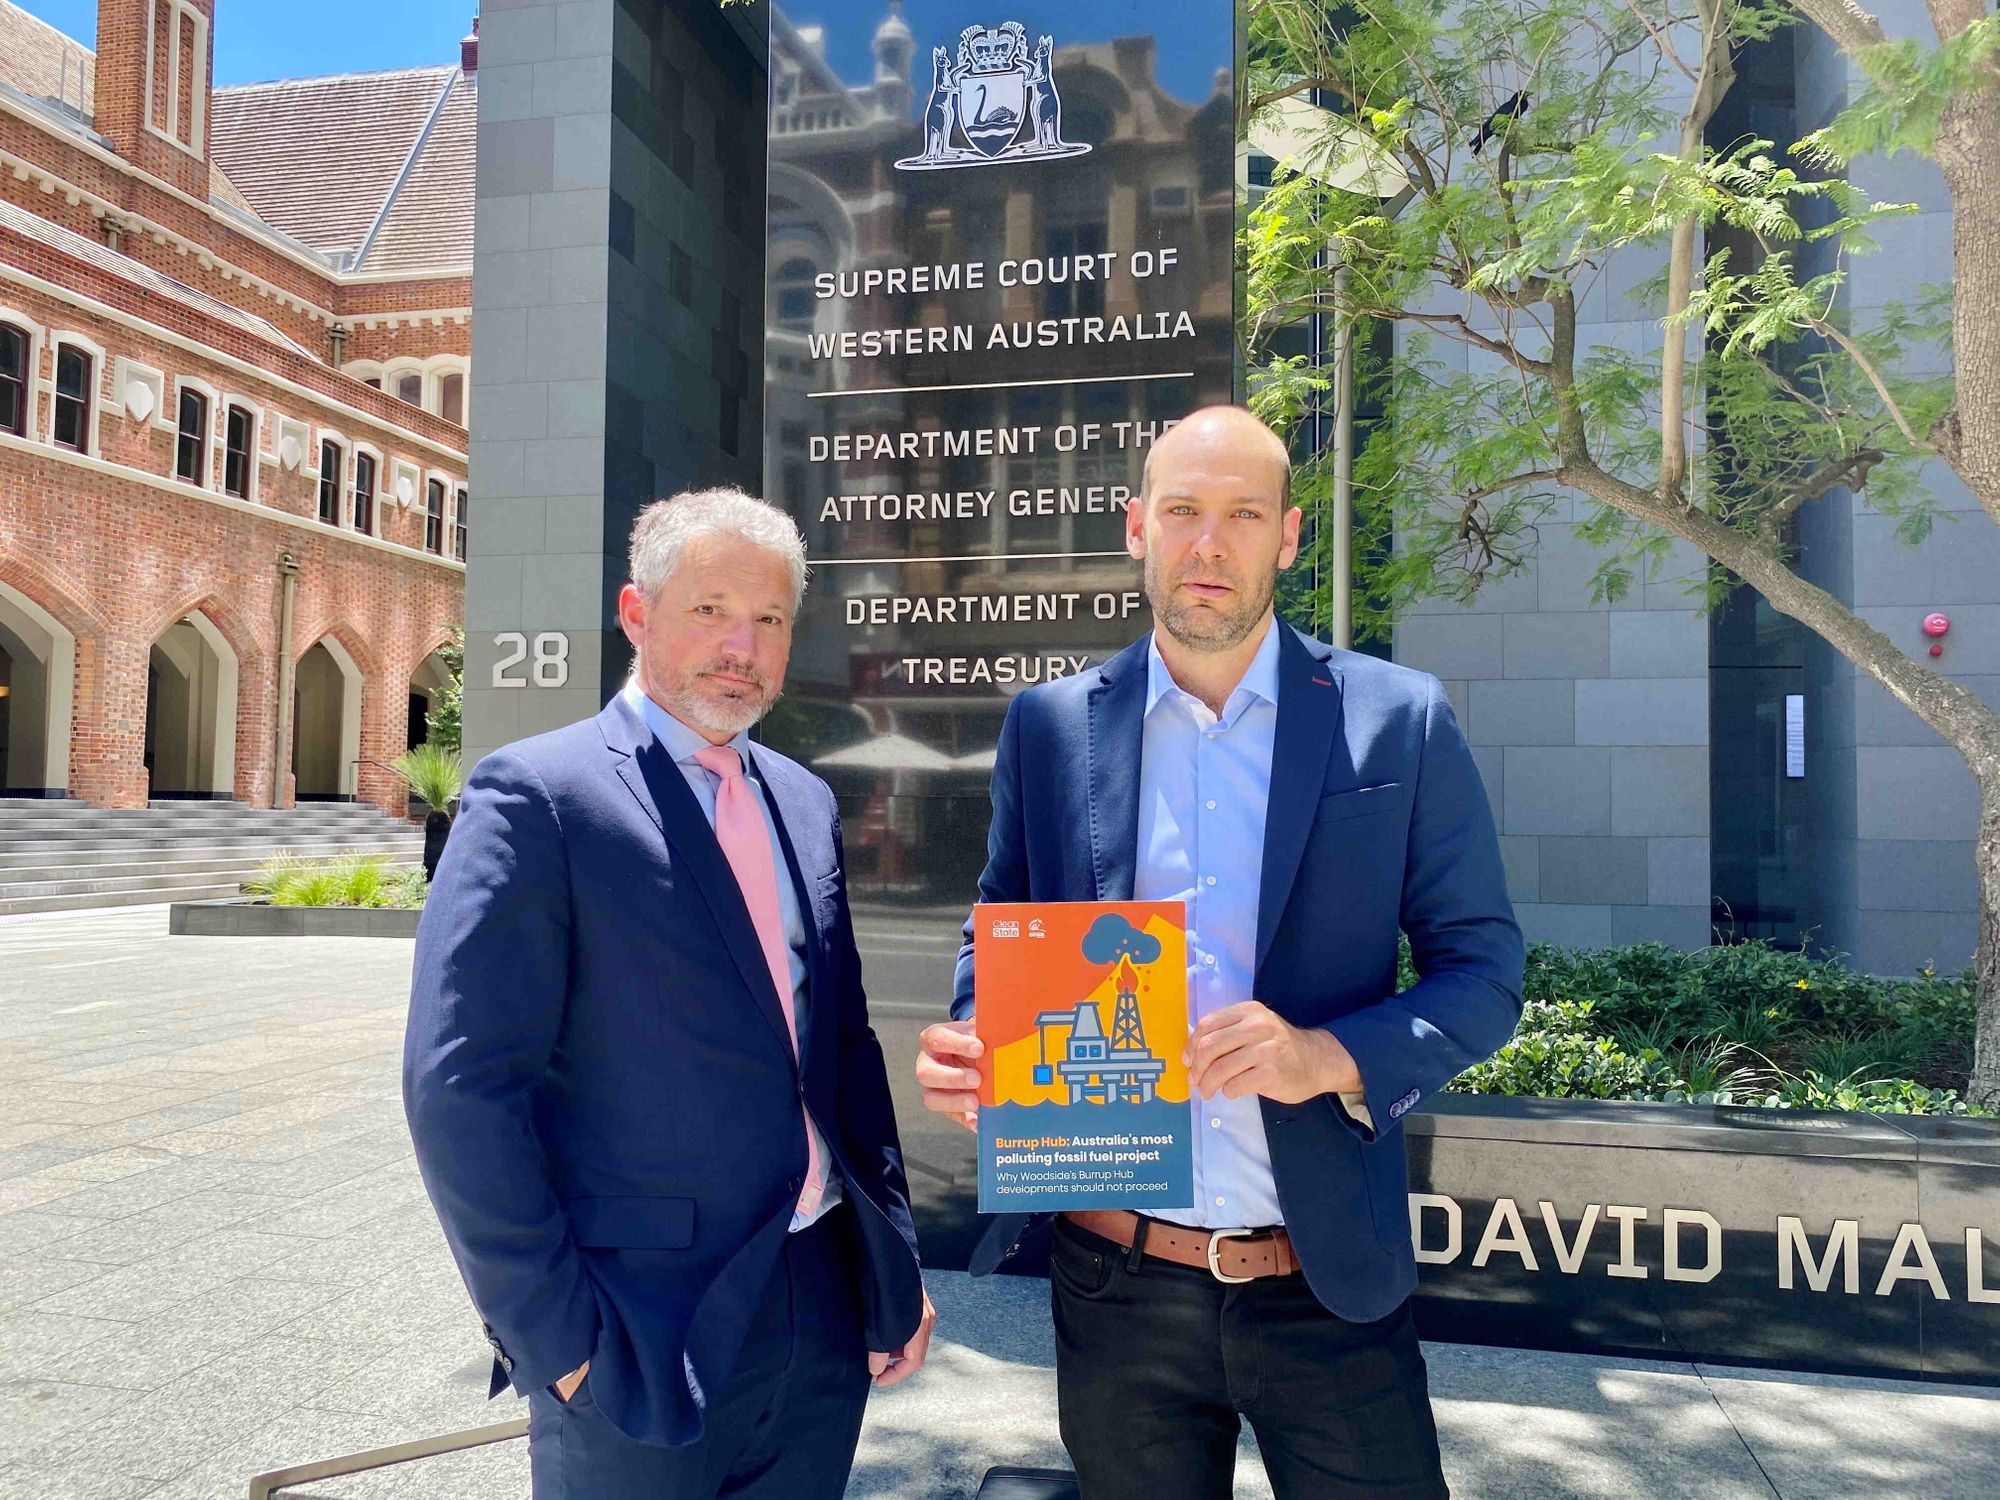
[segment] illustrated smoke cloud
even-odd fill
[[[1081,950],[1084,957],[1093,964],[1110,964],[1125,955],[1138,964],[1148,964],[1157,960],[1163,949],[1160,940],[1138,930],[1125,918],[1116,914],[1106,914],[1097,919],[1083,939]]]

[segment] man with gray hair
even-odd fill
[[[618,616],[637,656],[629,683],[596,718],[498,750],[475,769],[420,923],[404,1068],[404,1096],[420,1169],[494,1354],[493,1394],[510,1383],[527,1398],[535,1500],[794,1500],[843,1494],[870,1385],[893,1385],[923,1364],[934,1314],[921,1286],[902,1159],[880,1048],[869,1024],[849,912],[835,799],[820,779],[747,736],[781,691],[806,570],[802,538],[783,511],[735,490],[705,490],[654,503],[638,516]]]

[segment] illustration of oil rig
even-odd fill
[[[1032,1077],[1038,1086],[1052,1085],[1058,1076],[1067,1087],[1070,1104],[1150,1103],[1166,1064],[1147,1048],[1137,994],[1137,975],[1128,959],[1120,958],[1111,1035],[1106,1039],[1097,1001],[1083,1001],[1071,1010],[1041,1011],[1035,1020],[1041,1051]],[[1063,1060],[1052,1065],[1048,1059],[1049,1032],[1057,1027],[1069,1029]]]

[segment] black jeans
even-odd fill
[[[1348,1323],[1325,1309],[1299,1274],[1228,1285],[1202,1270],[1144,1257],[1134,1269],[1131,1252],[1059,1218],[1054,1225],[1051,1268],[1061,1434],[1078,1474],[1083,1500],[1229,1500],[1241,1421],[1249,1420],[1278,1500],[1445,1500],[1449,1493],[1442,1475],[1423,1359],[1407,1304],[1377,1323]]]

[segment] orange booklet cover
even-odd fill
[[[1185,909],[1182,902],[983,903],[974,908],[975,1029],[986,1045],[980,1064],[980,1211],[999,1212],[1094,1208],[1186,1208],[1192,1206],[1192,1117],[1183,1055],[1188,1033]]]

